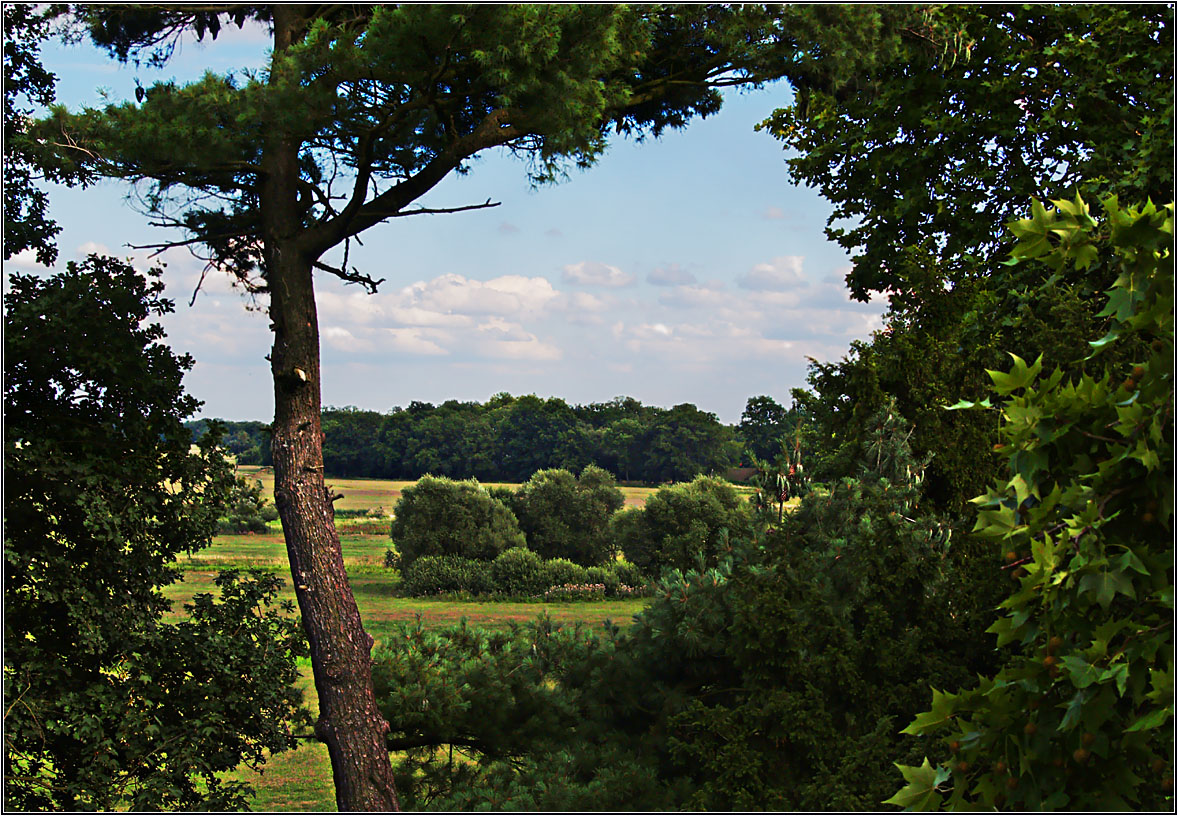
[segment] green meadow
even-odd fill
[[[397,624],[421,618],[427,627],[444,627],[466,619],[472,626],[503,627],[532,620],[543,614],[560,623],[601,627],[608,621],[628,627],[647,599],[613,599],[596,602],[482,601],[402,597],[396,592],[397,573],[382,566],[389,541],[387,518],[337,518],[345,565],[366,629],[378,644],[393,636]],[[231,776],[250,783],[257,791],[249,806],[255,811],[306,812],[336,810],[330,762],[325,746],[310,737],[309,728],[296,749],[272,756],[258,772],[243,766]],[[284,541],[278,522],[272,522],[267,533],[217,536],[209,547],[181,560],[184,579],[165,588],[165,594],[173,603],[173,618],[184,616],[183,605],[198,593],[217,593],[214,580],[219,570],[234,568],[261,568],[279,575],[286,581],[279,598],[294,601]],[[407,481],[327,480],[346,497],[335,504],[340,510],[392,509]],[[309,659],[300,659],[300,684],[313,719],[317,714],[317,701]],[[655,490],[647,488],[623,488],[629,504],[640,504]],[[264,469],[241,467],[237,470],[261,479],[272,492],[272,475]]]

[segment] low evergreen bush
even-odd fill
[[[611,597],[615,595],[620,582],[619,578],[615,570],[609,567],[590,567],[586,569],[585,581],[589,584],[600,584],[604,587],[606,595]]]
[[[610,568],[617,577],[619,583],[636,589],[643,589],[648,583],[642,572],[636,565],[624,560],[620,560],[613,563]]]

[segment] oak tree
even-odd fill
[[[220,778],[244,762],[256,768],[270,753],[294,746],[289,727],[298,707],[296,655],[304,649],[297,623],[273,601],[281,583],[274,575],[225,573],[217,579],[221,598],[198,594],[184,622],[166,621],[170,603],[162,590],[180,577],[176,558],[209,545],[233,478],[213,433],[194,449],[182,421],[200,405],[180,385],[193,360],[172,354],[154,317],[172,310],[159,282],[114,259],[92,256],[49,278],[13,274],[4,298],[5,417],[4,576],[4,805],[6,810],[236,809],[247,802],[248,786]]]

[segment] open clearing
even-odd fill
[[[344,494],[335,504],[335,508],[342,510],[383,510],[386,515],[391,514],[405,487],[415,484],[417,480],[346,479],[327,477],[327,484],[335,488],[335,492]],[[253,465],[241,465],[236,468],[238,474],[260,480],[263,484],[264,495],[271,498],[273,494],[273,473],[271,468]],[[643,505],[648,497],[657,491],[659,487],[639,487],[623,486],[618,488],[624,494],[626,507]],[[518,489],[521,485],[502,483],[483,483],[484,488],[496,486]],[[738,492],[751,492],[751,488],[736,485]]]
[[[568,625],[578,622],[600,629],[607,620],[625,628],[645,605],[648,599],[629,599],[566,603],[478,601],[398,597],[393,590],[393,572],[383,567],[384,553],[389,544],[387,519],[337,519],[349,579],[367,631],[378,644],[392,637],[398,623],[421,619],[426,627],[445,627],[464,618],[473,626],[504,628],[547,614],[553,621]],[[231,774],[231,778],[249,782],[257,792],[249,807],[260,812],[295,812],[336,811],[330,762],[325,745],[312,739],[302,740],[297,748],[271,757],[259,773],[244,767]],[[294,601],[282,531],[275,525],[265,534],[217,536],[211,546],[179,562],[184,571],[183,580],[165,588],[164,593],[173,603],[172,618],[184,617],[183,605],[198,593],[217,593],[214,579],[220,569],[258,567],[281,576],[285,582],[279,598]],[[370,501],[372,506],[390,506],[391,486],[412,483],[369,480],[329,480],[340,492],[351,493],[355,501]],[[301,659],[299,684],[314,719],[317,715],[317,700],[309,660]],[[362,493],[348,488],[353,484],[379,486]]]
[[[392,637],[398,624],[421,619],[426,627],[444,627],[465,619],[473,626],[501,628],[534,620],[545,613],[557,623],[572,625],[578,622],[593,628],[602,628],[607,621],[626,628],[649,599],[612,599],[595,602],[485,601],[399,597],[394,588],[394,573],[384,567],[384,555],[390,544],[388,519],[403,489],[414,481],[327,478],[327,483],[344,496],[334,505],[341,510],[378,511],[379,516],[336,519],[348,576],[366,629],[378,645]],[[254,811],[298,812],[335,811],[335,802],[330,763],[325,745],[307,738],[296,749],[271,757],[259,773],[243,767],[230,776],[253,784],[257,792],[250,805]],[[278,522],[271,523],[266,533],[216,536],[210,547],[180,559],[184,579],[164,589],[164,593],[173,603],[172,618],[184,617],[183,605],[199,593],[217,593],[214,579],[220,569],[257,567],[281,576],[285,582],[279,599],[294,601],[284,539]],[[313,717],[317,716],[317,700],[309,660],[302,659],[300,684]],[[261,480],[266,497],[273,495],[273,473],[268,467],[238,466],[237,473]],[[627,506],[642,506],[658,487],[621,487]],[[738,491],[751,492],[750,488],[737,486]]]

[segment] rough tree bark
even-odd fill
[[[302,226],[296,185],[299,177],[297,140],[276,129],[269,134],[263,150],[261,200],[265,262],[274,339],[271,355],[275,402],[272,442],[276,505],[281,518],[296,595],[309,644],[320,715],[314,731],[329,749],[338,806],[341,811],[384,811],[399,810],[386,740],[388,725],[378,709],[371,679],[371,637],[365,632],[346,573],[323,471],[319,340],[312,272],[315,255],[299,241]],[[289,6],[276,5],[274,15],[276,55],[289,46],[301,22],[298,10]]]

